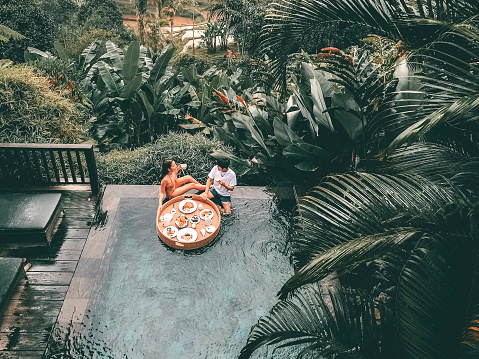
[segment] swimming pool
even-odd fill
[[[73,333],[65,334],[73,344],[67,350],[73,358],[76,351],[90,358],[156,358],[167,359],[190,358],[235,358],[245,344],[251,327],[277,302],[276,293],[293,272],[288,258],[284,252],[288,233],[290,212],[294,202],[290,200],[280,200],[272,196],[267,199],[235,199],[233,215],[224,217],[219,234],[211,244],[195,251],[187,252],[169,248],[159,240],[154,226],[157,204],[157,200],[152,198],[122,198],[119,203],[113,226],[108,239],[108,247],[81,326],[75,326]],[[59,341],[49,349],[50,357],[54,356]],[[63,328],[64,333],[72,328]]]

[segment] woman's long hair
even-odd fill
[[[168,173],[170,168],[173,161],[173,159],[165,159],[162,166],[161,179],[163,179]]]

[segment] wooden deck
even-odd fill
[[[92,197],[91,191],[69,191],[62,191],[62,208],[61,221],[53,238],[50,249],[46,244],[39,244],[35,246],[21,247],[15,244],[0,244],[0,257],[13,257],[26,258],[26,263],[31,263],[31,267],[27,273],[27,278],[20,282],[4,314],[0,319],[0,357],[5,359],[16,358],[42,358],[49,336],[56,321],[94,219],[96,211],[97,197]]]

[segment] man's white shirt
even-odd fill
[[[223,180],[226,185],[231,186],[237,186],[236,176],[233,170],[229,169],[225,172],[218,170],[218,166],[214,166],[212,170],[211,170],[209,174],[209,178],[213,180],[213,186],[216,191],[219,195],[226,196],[230,196],[231,191],[227,189],[223,186],[219,184],[219,181],[214,180],[217,179]]]

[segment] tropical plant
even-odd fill
[[[55,35],[56,25],[52,17],[43,10],[36,2],[21,0],[13,2],[8,0],[0,0],[0,24],[25,36],[17,39],[12,38],[7,42],[0,41],[0,58],[6,58],[20,63],[23,59],[23,53],[27,46],[34,46],[44,51],[53,49],[54,35]]]
[[[215,21],[217,27],[226,28],[226,35],[232,34],[241,48],[241,52],[245,54],[245,50],[251,55],[256,54],[259,47],[259,35],[264,22],[264,17],[266,10],[267,2],[260,0],[251,0],[233,1],[227,0],[226,2],[213,5],[209,12],[209,19]]]
[[[331,286],[327,287],[316,284],[301,288],[291,299],[279,302],[270,312],[269,316],[261,318],[257,325],[252,329],[248,343],[241,352],[240,359],[248,358],[254,354],[256,350],[265,345],[275,345],[271,358],[283,357],[312,358],[354,358],[373,357],[394,358],[398,358],[398,353],[394,351],[394,345],[388,339],[388,332],[394,331],[394,323],[388,317],[388,311],[384,306],[370,299],[361,291]],[[375,319],[380,315],[381,321]],[[293,351],[293,346],[299,347]]]
[[[445,24],[437,19],[461,19],[477,10],[477,2],[459,2],[452,13],[452,2],[438,2],[428,21],[417,19],[427,16],[426,5],[418,15],[402,1],[404,7],[392,8],[385,2],[362,1],[339,2],[313,1],[306,3],[284,1],[278,7],[268,41],[279,49],[299,35],[313,15],[327,19],[342,17],[380,28],[396,40],[374,37],[374,64],[360,75],[377,72],[365,86],[357,86],[352,69],[360,57],[353,53],[350,59],[338,49],[332,48],[320,58],[320,68],[332,75],[330,82],[350,96],[358,106],[351,114],[363,120],[365,158],[380,154],[372,161],[362,163],[363,168],[382,174],[352,173],[328,177],[299,202],[295,214],[291,244],[292,260],[298,272],[285,283],[279,294],[281,298],[293,297],[295,307],[284,301],[255,326],[240,357],[247,358],[261,345],[268,344],[283,348],[291,346],[300,348],[298,359],[313,354],[323,357],[385,358],[394,357],[390,351],[382,352],[381,344],[391,343],[398,358],[471,358],[479,355],[478,337],[472,334],[477,329],[478,301],[478,248],[476,227],[479,165],[477,146],[477,101],[478,25],[475,17],[456,24]],[[374,321],[387,331],[387,336],[378,337],[374,328],[365,334],[352,331],[362,342],[350,343],[340,339],[341,331],[328,322],[329,315],[343,317],[342,312],[325,313],[317,299],[302,299],[302,290],[332,274],[336,275],[342,285],[364,290],[365,300],[383,308],[375,308],[374,314],[360,319],[361,324]],[[431,42],[415,51],[403,52],[399,39],[407,40],[409,47],[424,40]],[[319,328],[333,335],[323,338],[304,324],[312,320]],[[273,60],[273,66],[281,67],[288,55],[287,48]],[[334,119],[337,111],[347,107],[328,104],[325,111]],[[379,351],[369,350],[374,342]],[[289,26],[295,26],[292,32],[286,31]],[[321,320],[313,318],[319,312]]]
[[[435,41],[429,45],[412,53],[409,60],[410,67],[415,69],[406,79],[408,84],[420,83],[420,88],[412,89],[424,94],[420,96],[410,96],[407,103],[407,112],[403,111],[402,117],[408,120],[401,119],[403,125],[399,129],[404,131],[393,140],[383,154],[388,155],[403,144],[410,144],[425,138],[436,142],[440,142],[455,147],[466,146],[458,150],[475,155],[479,154],[473,140],[467,141],[467,135],[478,132],[478,120],[479,98],[477,94],[479,87],[479,49],[477,45],[479,38],[479,15],[462,22],[448,26],[446,31]],[[423,102],[424,95],[428,98]],[[448,134],[444,137],[445,130]]]
[[[431,1],[417,1],[417,8],[408,6],[405,1],[393,2],[370,0],[353,0],[337,1],[313,0],[306,2],[298,0],[283,0],[272,5],[265,18],[266,23],[263,29],[263,50],[270,58],[277,85],[284,90],[286,82],[286,65],[291,54],[301,49],[302,39],[318,27],[324,26],[332,22],[346,22],[359,24],[368,27],[373,32],[385,35],[397,42],[401,40],[411,47],[419,47],[436,39],[445,20],[458,22],[478,13],[479,9],[479,1],[436,1],[436,9],[433,9]]]
[[[298,357],[309,351],[320,352],[325,357],[340,357],[347,354],[359,358],[386,358],[395,357],[430,358],[460,358],[462,334],[470,319],[471,310],[477,314],[477,292],[470,289],[476,273],[477,245],[469,211],[473,206],[461,192],[450,186],[437,185],[421,177],[408,175],[388,176],[358,173],[328,177],[299,202],[295,212],[293,242],[293,262],[299,270],[280,290],[281,298],[291,295],[301,304],[291,307],[288,301],[282,302],[255,326],[240,358],[248,358],[260,345],[281,343],[281,347],[309,345]],[[333,316],[326,312],[317,292],[307,300],[294,292],[308,283],[315,283],[334,272],[343,283],[358,286],[358,282],[366,283],[363,294],[355,298],[363,298],[370,308],[377,307],[377,311],[367,310],[361,320],[347,317],[335,308]],[[348,323],[376,323],[377,328],[364,329],[362,333],[347,327]],[[344,332],[349,332],[356,342],[343,341]],[[386,329],[383,337],[377,335],[379,328]],[[384,344],[394,347],[377,350]],[[330,295],[334,307],[335,295]],[[333,317],[340,323],[334,324]]]
[[[174,87],[170,92],[166,91],[174,79],[168,65],[174,50],[166,48],[157,58],[155,62],[147,55],[147,49],[136,42],[132,42],[125,53],[112,42],[106,42],[108,52],[98,59],[94,53],[96,48],[95,43],[85,50],[79,65],[88,71],[82,83],[85,92],[90,94],[96,119],[91,121],[91,131],[102,150],[110,150],[126,146],[133,147],[153,141],[157,134],[167,132],[168,128],[167,117],[170,113],[165,113],[164,103],[167,99],[177,95]]]
[[[134,4],[137,11],[138,20],[139,28],[140,42],[144,43],[145,39],[146,19],[147,6],[148,2],[147,0],[134,0]]]

